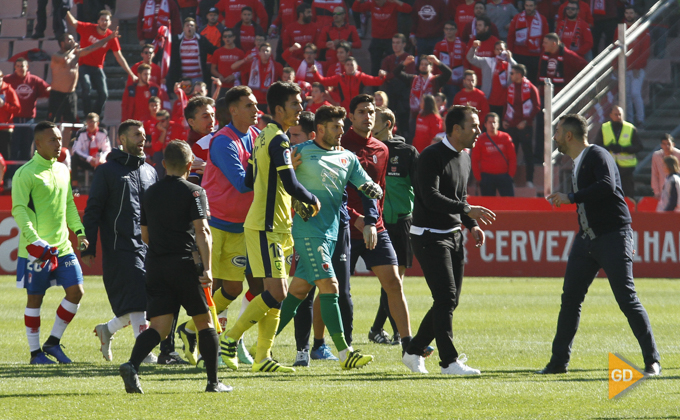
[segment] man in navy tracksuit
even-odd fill
[[[635,290],[632,267],[633,259],[633,232],[630,225],[632,220],[624,198],[620,177],[615,161],[605,148],[595,145],[590,145],[587,140],[587,121],[576,113],[560,117],[555,136],[555,141],[561,153],[569,155],[574,161],[571,194],[553,193],[548,198],[556,206],[569,203],[576,203],[580,229],[569,256],[564,280],[561,309],[559,314],[556,333],[552,347],[552,358],[546,367],[536,373],[543,374],[566,373],[570,358],[571,348],[579,323],[581,306],[590,285],[601,268],[605,271],[619,307],[626,316],[643,353],[646,375],[660,375],[659,353],[656,346],[647,312],[638,299]]]
[[[91,241],[89,247],[81,253],[82,261],[89,267],[96,254],[97,235],[101,234],[103,278],[108,297],[115,317],[107,323],[98,324],[94,331],[101,343],[101,350],[105,360],[112,360],[110,342],[115,332],[131,324],[136,338],[147,327],[145,313],[147,307],[145,269],[146,246],[142,241],[140,224],[141,200],[146,190],[158,180],[156,170],[145,162],[143,149],[146,138],[142,122],[134,120],[127,120],[120,125],[118,132],[122,149],[113,149],[107,156],[107,161],[95,171],[86,208],[83,217],[86,235]],[[161,354],[158,359],[159,364],[185,364],[174,351],[174,342],[171,335],[161,346]],[[152,362],[155,358],[151,356],[145,361]]]

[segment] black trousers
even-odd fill
[[[72,0],[52,0],[53,20],[53,28],[54,34],[57,38],[66,31],[66,23],[65,18],[66,14],[71,8],[72,4]],[[47,6],[48,0],[38,0],[36,25],[33,33],[44,34],[46,28],[47,18]]]
[[[411,235],[415,255],[419,262],[434,301],[432,306],[423,319],[417,333],[413,338],[406,350],[409,353],[422,355],[424,349],[435,339],[439,353],[441,366],[445,367],[457,360],[458,353],[453,344],[452,317],[453,312],[459,303],[464,271],[464,251],[462,234],[459,230],[445,234],[438,234],[425,231],[422,235]]]
[[[524,129],[521,130],[515,127],[508,128],[507,132],[511,137],[515,146],[516,153],[518,153],[520,147],[522,148],[526,170],[526,182],[533,182],[534,169],[533,160],[533,129],[532,125],[527,124]]]
[[[481,196],[495,196],[497,190],[500,196],[509,197],[514,197],[514,187],[513,180],[508,173],[502,174],[496,174],[482,173],[480,183]]]
[[[635,190],[634,183],[634,173],[635,167],[618,167],[622,186],[625,197],[634,197]]]
[[[627,318],[630,326],[641,347],[645,365],[660,361],[647,312],[637,297],[634,284],[632,265],[633,259],[633,231],[629,226],[620,230],[604,234],[592,240],[588,237],[584,238],[580,235],[576,236],[568,261],[564,281],[561,308],[559,314],[556,333],[552,346],[551,364],[555,366],[568,366],[572,344],[579,325],[582,304],[589,287],[600,269],[605,271],[617,302],[621,310]]]
[[[305,299],[301,303],[294,318],[295,338],[297,351],[308,350],[310,349],[309,342],[311,329],[313,325],[313,304],[316,290],[316,286],[313,286]]]
[[[592,26],[593,45],[592,49],[593,57],[596,57],[602,50],[600,47],[600,42],[603,37],[604,39],[604,48],[613,43],[615,32],[618,30],[617,25],[620,21],[618,18],[610,19],[599,20]]]
[[[393,54],[392,45],[392,39],[385,39],[373,38],[369,47],[369,51],[371,59],[371,75],[376,76],[381,68],[382,61],[387,55]]]

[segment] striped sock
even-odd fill
[[[40,315],[40,308],[25,308],[25,316],[24,316],[26,331],[29,347],[31,353],[35,352],[39,352],[41,350],[40,341],[40,322],[41,324]]]
[[[49,336],[59,339],[61,338],[66,328],[76,314],[79,307],[79,304],[72,303],[65,299],[63,299],[59,307],[56,312],[56,316],[54,325],[52,330]]]

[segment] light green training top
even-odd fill
[[[84,234],[84,229],[75,204],[73,198],[70,173],[65,165],[58,163],[56,159],[46,160],[36,152],[31,160],[19,168],[13,176],[12,185],[12,214],[21,232],[18,250],[18,257],[28,258],[26,246],[40,239],[59,249],[59,257],[73,253],[73,249],[69,237],[68,227],[78,235]]]

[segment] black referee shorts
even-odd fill
[[[185,308],[187,315],[194,316],[207,313],[209,310],[203,288],[198,278],[195,265],[191,256],[183,256],[179,255],[156,257],[151,257],[147,255],[146,266],[147,319],[168,314],[175,314],[181,306]]]
[[[386,229],[392,242],[393,247],[398,259],[399,266],[404,266],[409,269],[412,265],[413,259],[413,249],[410,237],[410,228],[412,224],[412,216],[408,216],[400,219],[394,224],[385,224]]]

